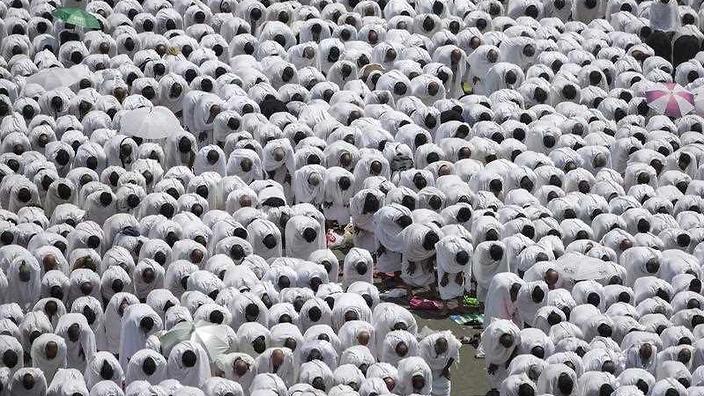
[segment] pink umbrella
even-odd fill
[[[690,112],[695,108],[694,103],[694,95],[678,84],[674,83],[660,83],[645,92],[647,102],[649,107],[662,114],[675,118],[680,117]]]

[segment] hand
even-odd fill
[[[416,262],[410,261],[408,264],[408,268],[407,270],[409,275],[413,275],[416,272],[417,266]]]
[[[377,256],[379,256],[385,253],[386,252],[386,248],[382,245],[379,245],[379,246],[376,252]]]
[[[440,286],[445,287],[449,284],[449,275],[448,273],[444,273],[442,277],[440,282]]]
[[[449,380],[451,379],[451,375],[450,370],[447,366],[446,368],[444,368],[441,374],[441,375]]]
[[[498,369],[498,366],[494,364],[490,364],[487,369],[488,374],[493,375],[495,374],[497,369]]]

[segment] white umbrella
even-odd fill
[[[120,121],[120,133],[125,135],[138,137],[153,140],[165,138],[182,129],[179,120],[172,111],[165,107],[160,106],[149,108],[144,107],[128,111],[121,116]]]
[[[587,256],[580,253],[567,253],[554,262],[554,269],[559,273],[563,280],[568,282],[570,289],[572,284],[580,281],[589,280],[594,280],[600,282],[611,279],[611,277],[620,275],[617,264],[613,262],[609,262]]]
[[[209,356],[212,362],[219,356],[228,352],[230,347],[229,341],[227,337],[227,326],[214,324],[205,321],[191,322],[185,321],[178,324],[159,338],[163,350],[170,350],[181,341],[191,341],[199,344],[205,349]]]
[[[76,84],[82,79],[90,75],[90,71],[87,66],[81,64],[66,68],[54,67],[42,70],[33,75],[29,76],[26,80],[26,84],[36,84],[41,86],[46,90],[52,90],[56,88],[70,86]]]

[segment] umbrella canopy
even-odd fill
[[[182,129],[179,120],[172,111],[165,107],[160,106],[150,108],[144,107],[128,111],[120,118],[120,132],[125,135],[138,137],[153,140],[165,138],[173,133]]]
[[[159,338],[161,344],[164,350],[169,350],[182,341],[191,341],[199,344],[206,350],[212,362],[221,355],[229,352],[230,345],[228,341],[226,328],[228,327],[224,325],[216,325],[205,321],[191,322],[185,321],[178,324]]]
[[[82,9],[66,7],[62,7],[54,10],[52,15],[68,24],[69,24],[89,29],[101,29],[101,23],[96,17]]]
[[[676,118],[691,112],[694,108],[694,95],[678,84],[674,83],[668,83],[664,84],[659,84],[646,91],[646,99],[649,107],[662,114]]]
[[[26,80],[26,84],[36,84],[42,86],[46,91],[66,86],[71,86],[77,83],[82,79],[90,75],[90,71],[87,66],[81,64],[67,68],[54,67],[42,70],[35,74],[30,76]]]
[[[580,281],[590,280],[594,280],[598,282],[607,281],[614,276],[619,276],[620,272],[618,268],[618,264],[590,257],[585,256],[581,254],[567,253],[554,262],[553,268],[558,272],[565,283],[565,286],[574,284]]]

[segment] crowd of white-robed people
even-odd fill
[[[463,297],[474,294],[486,309],[478,356],[483,356],[491,395],[704,396],[704,303],[701,261],[704,257],[704,119],[687,106],[685,93],[657,106],[664,89],[696,92],[704,82],[704,15],[700,0],[291,0],[80,0],[1,0],[0,15],[0,396],[312,396],[451,395],[452,374],[464,375],[471,360],[458,365],[460,342],[450,331],[421,330],[408,308],[382,300],[394,286],[409,299],[431,296],[443,301],[442,310],[462,308]],[[327,248],[332,231],[344,234],[353,247],[343,256]],[[486,389],[453,389],[452,394],[484,393]]]

